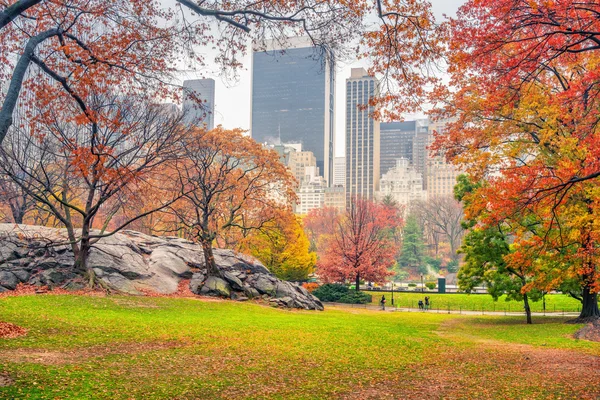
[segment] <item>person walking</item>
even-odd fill
[[[418,302],[418,304],[419,310],[423,310],[424,309],[424,305],[423,300],[420,299]]]
[[[384,310],[385,310],[385,304],[386,302],[385,295],[382,295],[382,297],[380,301],[381,309]]]
[[[428,296],[425,297],[424,308],[426,311],[429,310],[430,305],[430,301]]]

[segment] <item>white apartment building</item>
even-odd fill
[[[421,174],[411,165],[407,159],[401,158],[396,161],[396,166],[384,174],[380,181],[380,189],[376,197],[380,200],[389,195],[400,205],[407,206],[416,201],[426,200],[427,196],[427,192],[423,188],[423,179]]]

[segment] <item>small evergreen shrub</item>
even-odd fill
[[[435,282],[426,282],[425,285],[428,289],[433,290],[435,289],[437,285],[436,284]]]
[[[342,303],[351,304],[367,304],[372,302],[372,295],[362,292],[351,291],[339,298],[338,302]]]
[[[312,294],[322,301],[329,302],[338,302],[340,298],[347,294],[350,290],[347,286],[340,284],[324,284],[313,291]]]
[[[409,282],[408,287],[415,287],[418,286],[414,283],[410,283]]]

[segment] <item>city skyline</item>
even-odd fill
[[[237,77],[229,80],[221,77],[219,68],[215,66],[207,66],[203,71],[185,71],[180,73],[181,82],[189,79],[214,78],[216,86],[215,101],[215,125],[222,125],[227,128],[239,128],[251,131],[251,99],[252,71],[251,64],[252,52],[251,51],[239,60],[246,66],[237,71]],[[334,157],[345,156],[344,150],[345,146],[345,104],[341,101],[337,101],[335,109],[335,118]],[[454,16],[457,10],[465,1],[461,0],[432,0],[432,9],[437,20],[443,20],[445,15]],[[349,76],[352,68],[368,68],[368,60],[350,60],[345,62],[337,62],[336,67],[336,76],[345,77]],[[335,88],[335,98],[343,99],[345,95],[345,78],[337,81]],[[422,114],[407,114],[404,119],[423,118]],[[207,52],[207,59],[211,57],[211,52]],[[174,0],[169,1],[175,5]]]

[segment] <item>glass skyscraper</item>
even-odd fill
[[[351,77],[346,80],[346,182],[347,205],[353,197],[374,198],[375,191],[379,190],[380,170],[380,123],[371,117],[374,107],[368,105],[370,100],[378,94],[378,81],[373,77],[368,75],[367,71],[362,68],[352,68]]]
[[[293,38],[285,50],[278,49],[273,43],[269,43],[265,51],[257,51],[253,52],[252,73],[252,90],[251,135],[259,143],[279,144],[286,143],[301,143],[303,150],[314,152],[319,170],[330,186],[333,181],[334,135],[334,103],[335,71],[333,61],[302,38]]]

